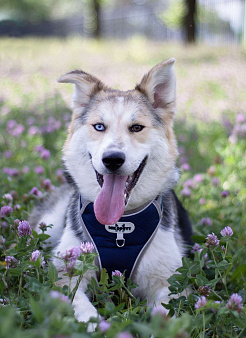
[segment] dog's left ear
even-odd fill
[[[176,79],[174,69],[175,58],[171,58],[158,64],[150,70],[150,72],[145,75],[139,85],[136,86],[136,89],[143,93],[148,98],[152,105],[154,109],[160,108],[169,113],[175,114],[176,110]]]

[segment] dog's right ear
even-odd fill
[[[60,83],[73,83],[75,86],[75,88],[72,99],[72,108],[75,109],[82,108],[86,108],[88,105],[91,99],[97,92],[101,90],[106,89],[106,86],[99,80],[95,77],[80,70],[75,70],[73,71],[68,73],[60,77],[57,81]]]

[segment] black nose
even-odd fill
[[[125,161],[125,154],[122,152],[117,152],[107,151],[103,153],[102,161],[106,168],[112,171],[114,171],[121,167]]]

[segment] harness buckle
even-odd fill
[[[125,240],[123,236],[123,233],[119,233],[118,231],[116,241],[116,245],[119,247],[123,247],[125,244]]]

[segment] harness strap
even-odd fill
[[[137,263],[139,260],[142,254],[151,241],[159,226],[161,217],[161,208],[158,200],[154,200],[141,208],[125,213],[115,225],[103,225],[98,222],[94,213],[93,203],[87,201],[83,203],[81,197],[79,205],[80,209],[82,228],[93,243],[98,254],[99,265],[100,269],[106,268],[110,276],[115,269],[125,273],[126,278],[131,278]]]

